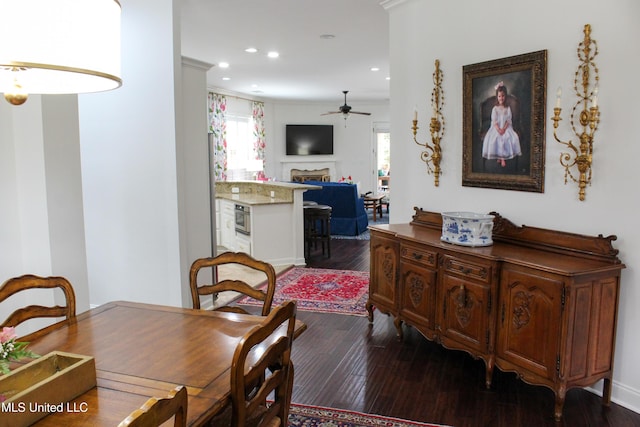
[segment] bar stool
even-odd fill
[[[325,255],[325,244],[327,257],[330,258],[330,242],[331,238],[330,229],[330,222],[332,209],[330,205],[311,205],[303,206],[304,214],[304,230],[305,252],[305,258],[310,258],[311,246],[316,248],[319,241],[322,249],[322,255]]]

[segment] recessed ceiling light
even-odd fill
[[[380,70],[380,68],[376,67],[372,67],[370,70],[375,72]]]
[[[249,47],[245,49],[245,52],[250,53],[254,53],[258,52],[258,49],[254,47]]]
[[[279,53],[275,51],[272,51],[268,52],[267,56],[270,58],[275,58],[279,57]]]
[[[320,38],[323,39],[331,39],[335,38],[335,35],[331,34],[324,34],[320,35]]]
[[[392,78],[390,77],[386,77],[386,80],[390,80]]]
[[[224,81],[228,81],[232,79],[229,77],[222,77],[223,82]]]
[[[258,84],[252,84],[251,87],[254,88],[258,88]]]
[[[221,62],[217,65],[221,68],[227,68],[229,67],[229,63],[225,62]]]

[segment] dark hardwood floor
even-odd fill
[[[406,327],[403,342],[398,341],[391,318],[378,312],[370,325],[366,317],[298,311],[298,318],[308,324],[308,329],[294,343],[293,356],[296,372],[292,402],[297,403],[338,408],[458,427],[494,426],[515,427],[546,426],[569,427],[592,426],[613,427],[640,426],[640,415],[614,403],[609,407],[603,407],[599,396],[583,389],[572,389],[567,392],[562,421],[554,422],[554,395],[548,388],[526,384],[513,374],[495,370],[491,389],[487,390],[484,385],[485,363],[461,351],[448,350],[427,340],[414,329]],[[333,239],[331,243],[331,259],[315,253],[309,261],[308,267],[369,271],[369,241]]]

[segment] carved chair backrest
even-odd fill
[[[246,334],[238,345],[234,354],[231,372],[231,388],[232,406],[231,427],[246,426],[251,419],[251,425],[263,426],[268,425],[281,425],[286,426],[291,398],[293,379],[293,366],[291,360],[291,352],[294,333],[296,313],[296,301],[288,301],[273,309],[264,321]],[[274,401],[267,406],[266,400],[270,395]],[[259,353],[254,350],[260,348]]]
[[[72,286],[66,278],[57,276],[43,277],[32,275],[23,275],[23,276],[12,278],[4,282],[0,287],[0,304],[13,295],[35,289],[60,289],[64,294],[66,302],[65,306],[55,305],[49,306],[35,305],[31,305],[17,309],[13,312],[0,324],[0,328],[5,327],[15,327],[30,319],[41,318],[54,318],[63,317],[68,320],[76,318],[76,305],[75,294]]]
[[[174,427],[187,427],[187,415],[188,399],[187,388],[183,386],[177,386],[167,397],[161,398],[151,398],[141,407],[133,412],[118,425],[118,427],[158,427],[173,417],[174,419]]]
[[[244,252],[225,252],[215,257],[201,258],[193,262],[190,271],[190,286],[192,297],[193,308],[201,309],[200,296],[216,294],[228,291],[233,291],[245,295],[263,302],[261,314],[265,317],[271,310],[276,284],[276,277],[275,270],[271,264],[254,258]],[[198,274],[202,268],[211,267],[215,269],[214,277],[218,276],[216,267],[232,264],[244,266],[254,270],[263,272],[266,277],[266,289],[257,289],[241,280],[228,279],[220,280],[211,284],[198,284]],[[215,310],[249,314],[248,312],[240,307],[226,305]]]

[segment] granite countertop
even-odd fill
[[[308,190],[321,189],[321,187],[313,185],[287,182],[263,181],[226,181],[226,182],[216,182],[215,198],[236,201],[243,204],[254,205],[293,203],[293,192],[296,190]]]
[[[230,193],[221,193],[223,194],[216,193],[216,198],[228,200],[235,201],[242,204],[251,205],[279,204],[288,203],[292,203],[291,199],[285,198],[280,198],[276,197],[272,198],[269,196],[260,195],[243,193],[234,194]]]

